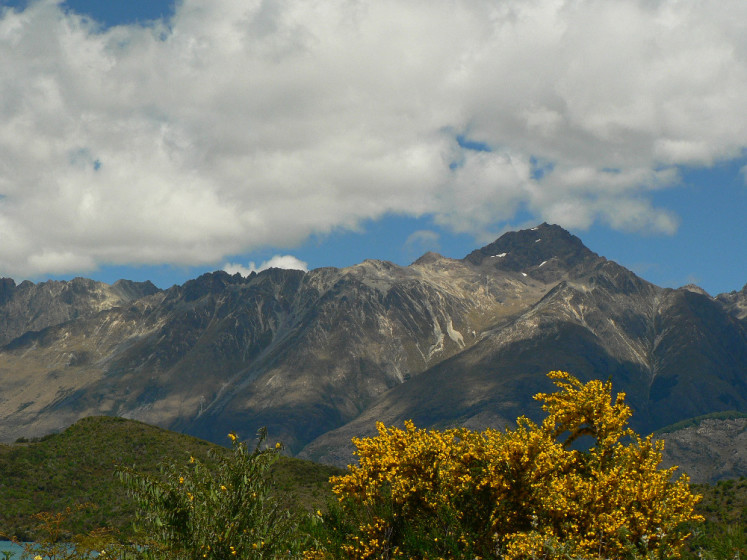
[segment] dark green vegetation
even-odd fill
[[[137,543],[148,551],[147,559],[190,560],[194,559],[219,560],[235,557],[243,559],[260,558],[299,557],[304,548],[298,523],[309,515],[298,516],[298,511],[286,504],[283,495],[273,490],[270,468],[279,460],[282,445],[267,446],[267,431],[263,428],[252,446],[240,441],[234,433],[229,434],[232,446],[231,452],[209,453],[214,465],[205,464],[191,456],[188,463],[172,463],[157,476],[149,476],[130,469],[123,469],[117,474],[138,506],[136,523],[139,527]]]
[[[699,513],[705,517],[705,522],[699,526],[692,529],[693,535],[689,544],[689,553],[685,557],[698,558],[698,550],[706,551],[703,558],[728,559],[747,558],[747,478],[741,476],[739,479],[721,481],[714,485],[699,484],[693,486],[694,491],[702,495],[703,499],[698,508]]]
[[[134,421],[111,417],[90,417],[79,421],[65,431],[33,441],[0,447],[0,533],[24,540],[34,539],[33,529],[38,523],[31,516],[41,511],[58,512],[76,504],[91,503],[94,507],[74,512],[68,521],[68,529],[74,533],[86,532],[96,527],[109,526],[128,533],[136,507],[127,497],[115,474],[117,467],[130,467],[142,473],[158,473],[160,463],[165,461],[186,462],[192,455],[209,465],[212,461],[208,456],[209,449],[227,453],[225,448],[194,438]],[[329,491],[328,478],[341,470],[282,456],[272,469],[278,491],[292,494],[294,506],[311,510],[323,506]]]

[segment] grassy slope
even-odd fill
[[[59,512],[75,504],[92,503],[98,507],[77,512],[71,519],[71,530],[81,532],[99,526],[110,526],[126,531],[134,515],[134,509],[114,474],[117,466],[130,466],[141,472],[157,473],[160,462],[188,461],[190,454],[209,464],[208,450],[212,448],[220,452],[223,448],[199,439],[154,427],[140,422],[110,417],[90,417],[80,421],[61,433],[47,436],[38,441],[0,446],[0,533],[25,539],[33,536],[32,529],[36,524],[31,516],[41,511]],[[307,509],[322,507],[328,493],[328,478],[340,470],[304,461],[284,457],[273,467],[277,486],[294,494],[296,504]]]
[[[700,526],[693,528],[693,536],[689,543],[691,554],[686,558],[696,558],[698,548],[707,551],[706,558],[747,558],[747,478],[743,477],[735,480],[723,480],[714,485],[701,484],[693,485],[694,490],[704,497],[697,509],[705,518],[705,523]]]

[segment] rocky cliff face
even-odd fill
[[[675,466],[690,476],[692,482],[699,483],[713,482],[743,476],[747,473],[747,417],[728,419],[704,419],[691,426],[663,433],[659,437],[665,441],[662,466],[666,467]]]
[[[126,280],[122,280],[110,285],[83,278],[76,278],[69,282],[59,281],[49,281],[38,284],[26,281],[17,286],[11,278],[0,278],[0,347],[29,331],[36,331],[71,320],[88,317],[101,311],[124,305],[130,302],[159,291],[151,282],[138,283]]]
[[[318,269],[310,272],[270,270],[246,278],[217,271],[163,292],[145,285],[91,286],[70,303],[46,290],[37,298],[16,295],[24,284],[0,289],[0,309],[14,309],[5,325],[7,342],[0,350],[0,440],[37,435],[65,427],[80,417],[92,414],[118,414],[223,442],[230,429],[249,436],[264,424],[295,453],[332,462],[347,462],[350,436],[371,432],[375,420],[395,423],[411,417],[420,425],[502,426],[522,414],[538,414],[532,394],[550,388],[544,375],[551,369],[566,369],[585,379],[610,377],[636,410],[636,427],[648,431],[691,416],[719,410],[747,410],[747,326],[739,313],[741,296],[712,298],[691,289],[669,290],[653,286],[618,265],[595,254],[562,228],[545,224],[533,229],[510,233],[459,261],[429,253],[408,267],[370,260],[346,269]],[[47,301],[51,310],[43,320],[37,312]]]
[[[747,321],[747,284],[739,291],[734,291],[727,294],[719,294],[716,299],[720,302],[729,313],[741,320]]]

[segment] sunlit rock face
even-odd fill
[[[344,269],[323,268],[307,272],[273,269],[245,277],[217,271],[162,292],[151,285],[122,282],[109,286],[78,278],[70,283],[20,284],[5,280],[0,286],[0,332],[5,337],[0,352],[0,438],[6,441],[61,429],[84,415],[107,414],[138,419],[223,443],[229,430],[250,436],[263,425],[292,452],[330,462],[349,462],[350,436],[371,433],[376,419],[395,424],[409,418],[428,426],[466,425],[475,428],[506,425],[520,415],[539,416],[533,393],[551,388],[544,374],[553,369],[565,369],[584,379],[610,377],[635,410],[634,427],[646,432],[682,419],[719,410],[747,410],[747,325],[743,317],[744,293],[712,297],[691,287],[675,290],[659,288],[587,249],[579,239],[557,226],[543,225],[509,234],[457,261],[430,252],[407,267],[372,260]]]

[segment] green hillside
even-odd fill
[[[689,544],[689,554],[685,555],[686,559],[693,558],[734,559],[747,557],[747,478],[741,476],[739,479],[723,480],[714,485],[702,484],[693,485],[693,489],[704,497],[697,510],[705,519],[705,523],[700,526],[693,526],[693,536]],[[698,555],[698,550],[706,552]]]
[[[41,511],[60,512],[77,504],[92,503],[97,507],[74,512],[67,525],[72,533],[84,533],[96,527],[113,527],[128,535],[135,510],[115,474],[117,466],[130,466],[141,472],[156,473],[161,462],[187,462],[191,455],[209,465],[209,449],[222,453],[228,449],[195,438],[134,421],[110,417],[89,417],[78,422],[63,432],[32,441],[0,446],[0,534],[13,535],[22,540],[33,540],[36,522],[31,516]],[[692,526],[695,534],[684,557],[724,559],[747,553],[747,479],[742,478],[711,485],[695,485],[695,490],[705,497],[697,509],[706,519],[706,524]],[[342,471],[336,468],[282,456],[273,468],[274,487],[280,492],[292,497],[290,507],[309,510],[324,509],[331,494],[328,478]]]
[[[191,455],[209,464],[208,449],[223,452],[224,448],[196,438],[162,429],[135,421],[112,417],[89,417],[79,421],[61,433],[48,435],[39,440],[0,446],[0,534],[32,540],[35,523],[31,516],[41,511],[58,512],[77,504],[90,503],[96,506],[76,512],[70,522],[70,529],[78,534],[103,525],[127,532],[135,510],[114,473],[118,466],[127,466],[146,473],[156,473],[161,462],[187,462]],[[323,506],[328,494],[328,478],[340,470],[306,461],[284,457],[272,467],[277,489],[292,493],[295,506],[311,509]]]

